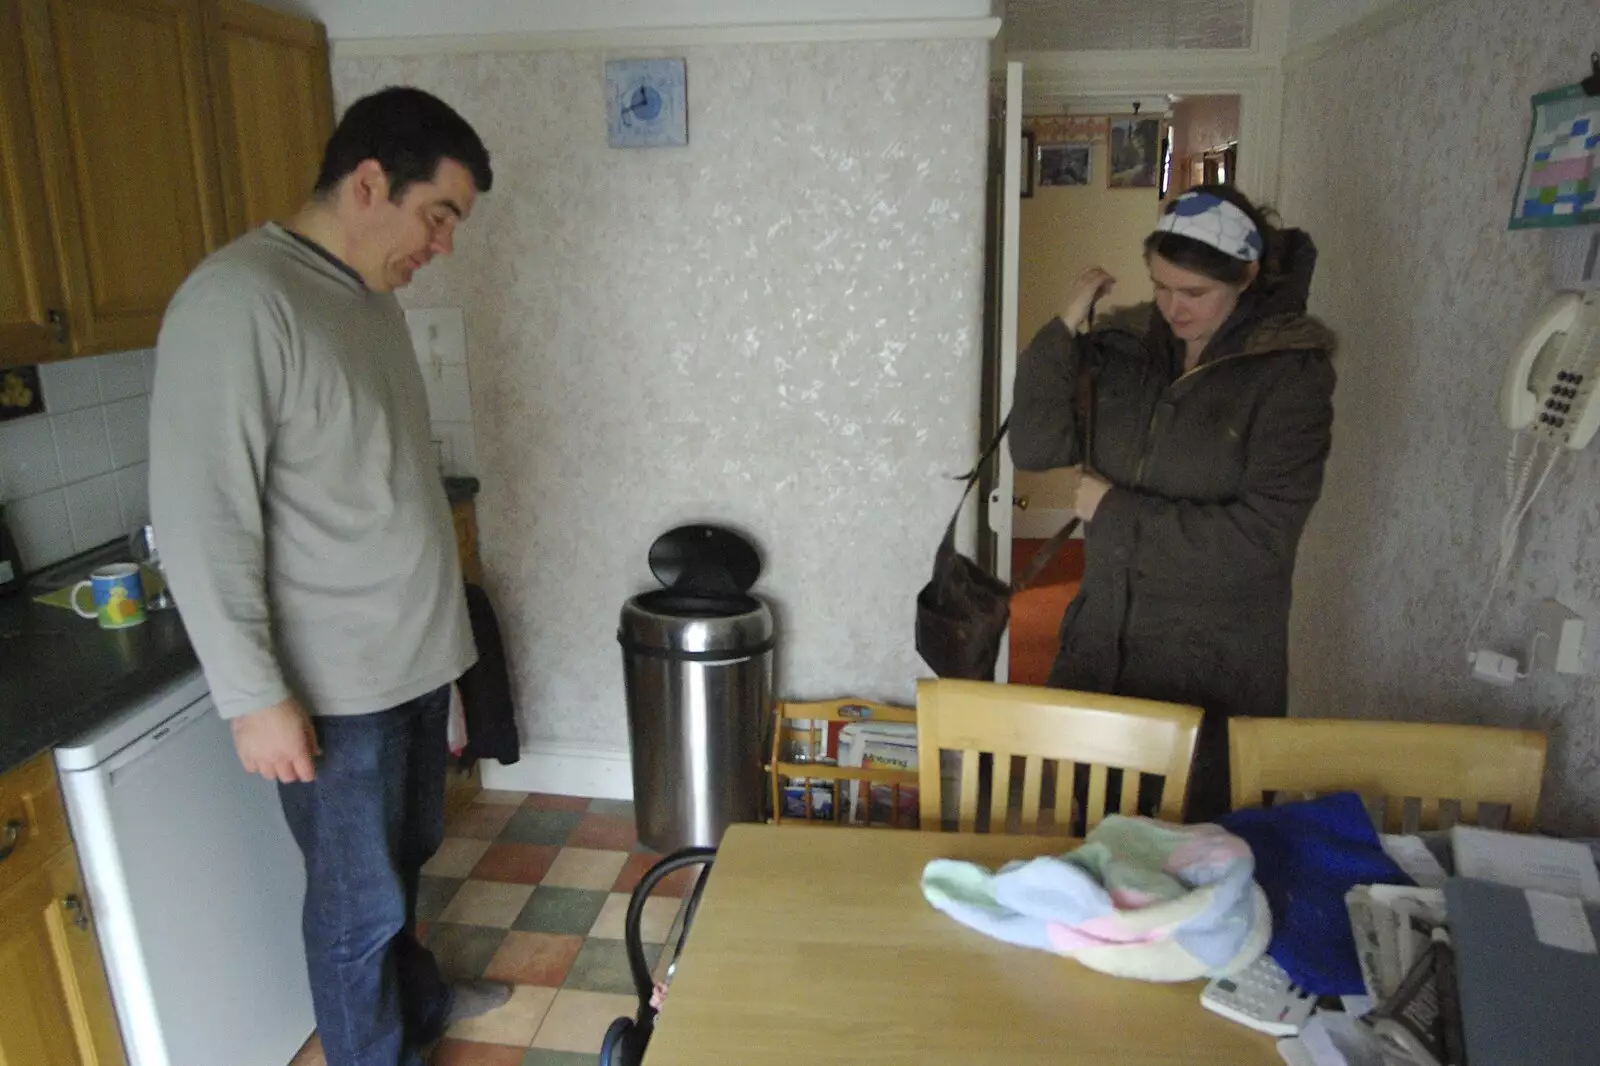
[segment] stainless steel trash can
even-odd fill
[[[622,649],[638,839],[662,854],[690,845],[716,847],[730,822],[761,820],[763,808],[762,742],[771,712],[774,629],[771,609],[747,591],[760,571],[752,548],[737,535],[712,527],[697,526],[671,531],[652,548],[652,569],[667,587],[630,597],[622,609],[618,637]],[[684,543],[701,555],[685,564]]]

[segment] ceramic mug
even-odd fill
[[[73,589],[70,598],[71,607],[82,617],[97,620],[101,629],[122,629],[138,625],[147,620],[139,565],[127,563],[106,566],[93,571],[89,579],[78,583]],[[94,610],[87,610],[80,604],[79,593],[86,588],[90,590]]]

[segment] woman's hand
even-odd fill
[[[1079,518],[1086,523],[1091,522],[1101,502],[1112,486],[1106,481],[1092,474],[1082,473],[1074,496],[1074,509]]]
[[[1116,279],[1101,267],[1093,267],[1080,274],[1068,289],[1065,307],[1060,316],[1067,327],[1074,332],[1081,331],[1086,324],[1090,310],[1096,300],[1110,293],[1116,284]]]

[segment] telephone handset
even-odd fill
[[[1600,426],[1600,402],[1595,401],[1600,379],[1600,294],[1567,293],[1555,299],[1542,310],[1506,371],[1500,395],[1500,416],[1510,430],[1530,430],[1538,437],[1571,450],[1586,448]]]

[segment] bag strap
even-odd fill
[[[954,538],[960,514],[967,500],[979,482],[983,470],[994,456],[1008,431],[1010,415],[1008,414],[1000,426],[973,468],[958,479],[966,481],[966,487],[956,507],[939,548],[940,555],[954,551]]]
[[[1038,549],[1014,579],[1012,585],[1013,595],[1029,588],[1081,526],[1083,521],[1075,515]],[[1092,457],[1095,411],[1093,378],[1080,352],[1077,401],[1078,423],[1082,430],[1082,468],[1085,473],[1093,473]],[[1092,324],[1093,306],[1089,317]]]
[[[1013,594],[1025,590],[1035,580],[1082,524],[1081,519],[1075,516],[1035,551],[1012,584]],[[940,555],[954,551],[954,537],[961,510],[979,481],[983,470],[995,455],[1008,431],[1010,418],[1009,413],[972,469],[961,478],[966,481],[966,487],[952,516],[938,551]],[[1092,473],[1091,463],[1094,420],[1094,382],[1088,367],[1080,353],[1077,399],[1079,423],[1083,431],[1083,470]]]
[[[1014,579],[1011,587],[1014,595],[1028,589],[1082,524],[1081,519],[1075,516],[1033,553],[1029,561]]]

